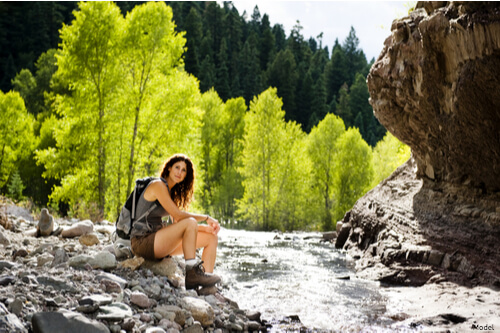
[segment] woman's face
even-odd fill
[[[179,161],[175,163],[168,169],[169,173],[169,174],[168,178],[176,184],[182,182],[185,178],[187,174],[187,167],[185,162],[183,161]]]

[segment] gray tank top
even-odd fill
[[[165,224],[162,219],[169,216],[169,214],[157,200],[153,202],[148,201],[144,198],[144,194],[148,187],[154,182],[151,182],[142,193],[137,203],[135,216],[141,216],[147,214],[142,218],[134,221],[130,237],[141,237],[155,232],[162,228]],[[169,192],[170,194],[170,189],[164,180],[163,180]],[[152,210],[151,211],[147,215],[148,210]],[[154,209],[153,206],[157,206]]]

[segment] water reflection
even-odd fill
[[[335,249],[332,243],[320,243],[319,234],[282,234],[276,239],[277,233],[267,232],[252,232],[223,229],[220,233],[218,260],[216,270],[223,277],[224,295],[237,301],[241,308],[260,311],[264,319],[276,323],[285,316],[297,315],[307,328],[316,330],[353,331],[383,331],[389,328],[393,321],[385,317],[385,299],[379,292],[379,283],[352,278],[344,281],[338,277],[354,276],[353,263],[343,253]]]

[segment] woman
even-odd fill
[[[158,179],[151,182],[140,197],[136,208],[136,216],[141,216],[145,213],[145,217],[134,222],[131,234],[131,244],[133,253],[150,260],[165,258],[168,255],[177,255],[184,254],[186,264],[185,289],[196,289],[201,286],[203,288],[197,293],[213,293],[215,284],[220,281],[220,277],[213,274],[220,226],[217,220],[207,215],[187,213],[193,194],[195,176],[193,165],[190,159],[182,154],[175,154],[166,161]],[[202,261],[196,259],[196,248],[203,248]],[[161,220],[169,215],[173,219],[173,223],[165,225]],[[206,222],[206,225],[199,225],[198,222]],[[156,201],[160,204],[153,208]]]

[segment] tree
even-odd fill
[[[373,150],[373,160],[374,176],[371,187],[375,186],[390,175],[394,170],[410,158],[411,154],[411,148],[401,142],[389,132],[387,132],[383,139],[378,142]]]
[[[323,208],[319,207],[322,212],[321,216],[322,226],[323,230],[332,230],[334,226],[333,216],[334,212],[335,187],[334,185],[336,173],[335,165],[339,151],[339,147],[336,143],[345,131],[345,127],[342,119],[332,114],[328,114],[318,125],[314,127],[308,137],[307,146],[307,151],[312,163],[313,185],[315,190],[313,196],[316,202],[323,202]]]
[[[198,48],[201,43],[202,37],[203,35],[202,28],[203,30],[200,13],[192,6],[185,21],[186,39],[186,43],[187,49],[185,55],[185,70],[195,76],[199,76],[200,67],[199,61],[200,57]]]
[[[351,209],[354,204],[360,197],[364,195],[369,188],[373,178],[372,153],[371,148],[362,138],[357,128],[349,128],[336,142],[338,153],[335,163],[336,175],[334,183],[335,189],[335,206],[334,217],[335,221],[341,219],[347,211]]]
[[[325,69],[326,85],[327,98],[327,102],[329,105],[332,101],[336,101],[336,97],[338,97],[338,93],[340,89],[348,80],[348,72],[347,61],[345,53],[341,46],[338,43],[337,39],[334,46],[332,50],[332,55],[331,59],[327,64]]]
[[[0,123],[0,188],[5,187],[10,175],[13,175],[20,166],[19,161],[31,152],[34,139],[33,134],[33,117],[27,113],[23,100],[18,92],[9,92],[5,94],[0,91],[0,117],[2,120]]]
[[[354,124],[354,120],[350,104],[350,97],[347,84],[344,84],[339,91],[339,95],[338,102],[336,102],[335,110],[337,115],[343,119],[346,126],[350,127]]]
[[[243,165],[241,172],[244,177],[243,185],[244,189],[244,196],[239,202],[239,213],[246,219],[252,221],[259,229],[268,230],[272,225],[271,218],[273,214],[273,209],[278,199],[277,184],[275,176],[279,171],[279,163],[275,163],[280,159],[282,149],[281,144],[285,126],[281,100],[277,95],[277,88],[269,88],[258,96],[256,96],[250,104],[250,109],[245,118],[245,125],[243,155]]]
[[[345,52],[346,57],[347,73],[347,83],[349,86],[353,84],[357,73],[362,73],[366,69],[367,65],[367,61],[363,51],[359,49],[359,40],[356,35],[355,29],[351,26],[350,31],[344,42],[342,47]]]
[[[298,79],[298,75],[296,71],[296,63],[292,52],[288,49],[285,50],[279,52],[269,68],[267,74],[267,82],[268,86],[275,87],[277,88],[278,95],[283,99],[283,107],[287,113],[287,117],[292,120],[297,120],[293,115],[296,114],[295,92]]]

